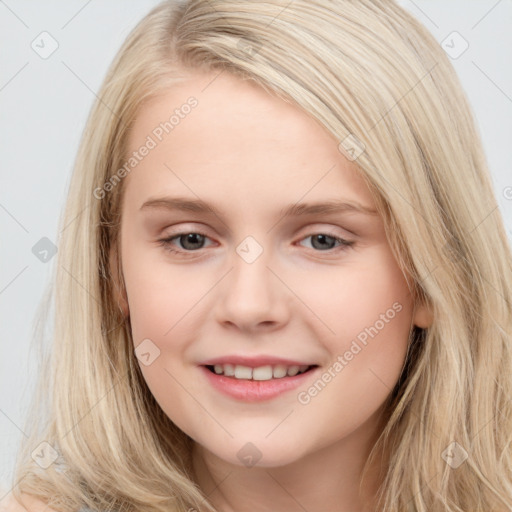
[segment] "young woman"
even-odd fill
[[[63,218],[57,270],[54,337],[30,425],[32,434],[20,454],[12,497],[30,509],[167,512],[178,511],[498,512],[512,509],[512,373],[511,254],[467,100],[445,53],[421,25],[392,1],[194,1],[161,3],[132,32],[116,57],[99,93],[83,137]]]

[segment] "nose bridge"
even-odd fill
[[[264,249],[262,245],[254,237],[250,236],[245,239],[237,246],[232,259],[233,270],[228,295],[248,304],[252,303],[253,307],[258,304],[260,308],[267,302],[271,301],[273,294],[272,288],[277,284],[270,279],[271,273],[268,268],[271,263],[272,255],[268,247]]]
[[[231,259],[231,270],[221,289],[221,296],[218,304],[219,320],[236,324],[242,327],[248,327],[255,326],[260,323],[282,323],[286,317],[286,306],[285,289],[270,269],[272,265],[273,257],[272,251],[265,247],[252,236],[248,236],[236,247]]]
[[[247,246],[239,246],[232,260],[233,264],[232,288],[239,288],[242,293],[245,289],[254,291],[259,293],[261,297],[270,295],[269,287],[276,283],[270,283],[269,276],[270,272],[268,267],[271,262],[271,256],[268,250],[257,254],[253,248],[247,249]]]

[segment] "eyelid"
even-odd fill
[[[201,227],[197,227],[192,223],[188,224],[180,223],[176,226],[169,226],[164,230],[165,234],[160,238],[163,240],[167,240],[191,233],[198,234],[210,239],[212,238],[207,232],[211,230]]]
[[[300,240],[302,240],[307,237],[321,234],[330,236],[330,237],[341,240],[351,243],[355,243],[357,238],[357,234],[347,229],[340,226],[335,226],[323,223],[318,222],[316,223],[310,224],[305,228],[298,231],[301,237]]]

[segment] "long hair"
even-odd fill
[[[214,70],[254,82],[317,119],[335,137],[345,155],[353,159],[375,197],[395,259],[412,280],[416,299],[430,304],[434,319],[430,328],[413,330],[403,374],[386,403],[387,420],[367,464],[380,447],[389,455],[379,492],[379,512],[494,512],[512,509],[512,257],[477,131],[466,96],[445,53],[423,26],[392,0],[244,0],[190,0],[159,3],[131,32],[112,63],[93,106],[81,142],[60,227],[54,291],[54,325],[51,348],[47,351],[26,429],[30,434],[21,447],[15,474],[15,494],[28,493],[63,511],[75,511],[83,505],[95,510],[158,512],[215,510],[193,480],[190,457],[191,439],[164,414],[145,383],[133,350],[129,321],[123,319],[112,269],[117,269],[123,287],[120,261],[111,257],[119,239],[120,207],[124,183],[122,169],[127,160],[127,138],[139,108],[180,80],[180,69]],[[33,451],[42,448],[50,459],[42,466]]]

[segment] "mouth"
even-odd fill
[[[291,392],[299,386],[304,386],[315,377],[319,370],[319,365],[284,365],[280,364],[259,366],[255,367],[224,363],[226,364],[200,365],[203,374],[212,388],[233,399],[243,402],[263,402],[275,399],[280,396],[289,397]]]
[[[243,365],[227,364],[217,364],[213,365],[204,365],[204,367],[214,374],[238,380],[267,381],[287,378],[288,377],[294,377],[309,372],[318,367],[318,365],[285,365],[281,364],[273,365],[267,365],[255,367],[251,367]]]

